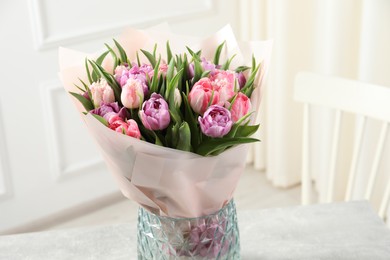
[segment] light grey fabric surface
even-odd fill
[[[239,224],[241,237],[241,259],[245,260],[258,259],[313,259],[390,259],[390,231],[373,211],[367,202],[350,202],[348,203],[340,203],[249,211],[238,211]],[[33,259],[137,259],[136,244],[136,223],[115,225],[98,227],[62,230],[5,236],[0,236],[0,259]]]

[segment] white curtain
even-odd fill
[[[265,94],[260,115],[262,126],[260,133],[261,143],[255,145],[252,151],[252,159],[257,169],[265,169],[268,177],[275,186],[288,187],[300,182],[302,109],[301,105],[293,101],[293,86],[296,73],[303,70],[360,80],[390,87],[390,1],[386,0],[246,0],[239,2],[241,26],[241,38],[246,39],[274,39],[274,47],[272,55],[272,62],[265,88]],[[327,130],[331,123],[332,115],[317,109],[311,116],[314,121],[312,127],[318,138],[313,138],[313,146],[330,143],[330,136]],[[313,167],[317,169],[316,173],[318,188],[321,197],[322,184],[326,176],[326,153],[321,154],[321,149],[312,162]],[[382,165],[380,170],[389,172],[390,165]],[[374,136],[377,130],[373,129],[370,136]],[[390,156],[388,147],[384,156]],[[351,141],[347,139],[343,142],[348,145]]]

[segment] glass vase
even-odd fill
[[[138,259],[146,260],[175,259],[194,259],[198,260],[205,259],[240,259],[240,245],[239,232],[235,205],[232,199],[228,204],[216,213],[196,218],[175,218],[158,216],[141,207],[139,208],[138,217],[138,244],[137,248],[138,252]]]

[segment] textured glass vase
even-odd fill
[[[138,259],[146,260],[175,259],[194,259],[198,260],[205,259],[227,259],[232,260],[240,259],[240,245],[239,234],[235,204],[232,199],[224,208],[213,214],[197,218],[178,218],[162,217],[154,214],[140,207],[138,215]]]

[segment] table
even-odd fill
[[[261,259],[355,259],[390,259],[390,231],[371,208],[368,202],[364,201],[355,202],[324,204],[246,211],[238,211],[238,215],[241,241],[241,256],[242,260]],[[50,231],[15,235],[0,236],[0,259],[34,259],[137,259],[136,244],[136,223],[125,223],[115,225]]]

